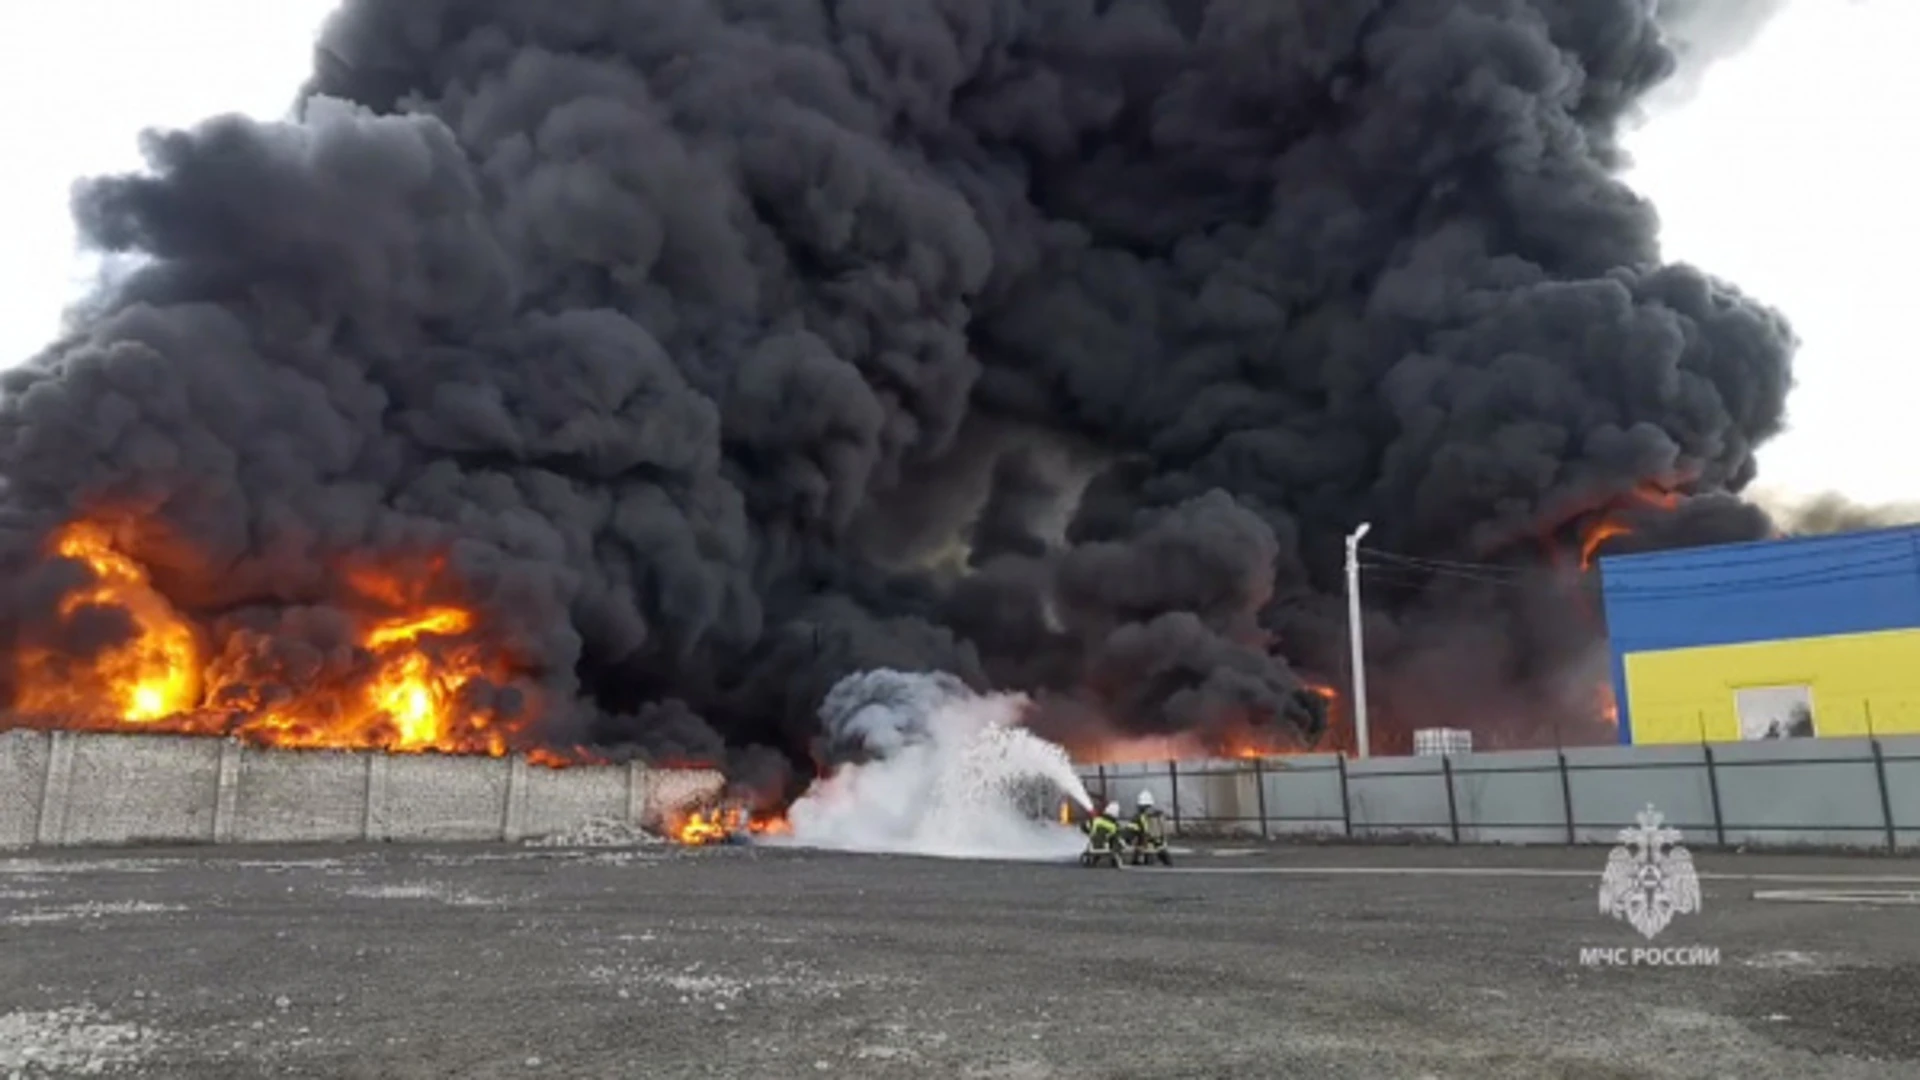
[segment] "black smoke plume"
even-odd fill
[[[1017,688],[1118,732],[1319,738],[1328,709],[1303,676],[1344,686],[1341,536],[1370,520],[1369,546],[1409,561],[1368,589],[1382,735],[1429,723],[1569,739],[1598,713],[1587,668],[1601,632],[1577,564],[1583,529],[1651,483],[1694,500],[1641,523],[1671,545],[1764,534],[1767,522],[1732,496],[1754,479],[1754,448],[1780,429],[1794,341],[1782,317],[1694,268],[1660,262],[1655,209],[1618,180],[1621,135],[1639,103],[1677,71],[1676,52],[1647,0],[348,0],[327,25],[293,120],[225,118],[145,137],[150,172],[87,183],[75,211],[91,245],[138,258],[57,342],[0,383],[7,637],[54,621],[63,570],[38,556],[48,528],[100,505],[135,515],[129,539],[170,598],[207,627],[240,611],[337,605],[338,557],[432,552],[524,661],[542,709],[539,737],[681,757],[763,745],[805,761],[822,697],[846,673],[879,668],[944,671],[969,686]]]

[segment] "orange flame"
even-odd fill
[[[1581,555],[1580,566],[1583,572],[1593,569],[1601,548],[1607,541],[1634,532],[1633,527],[1619,515],[1633,508],[1653,508],[1672,510],[1679,505],[1680,495],[1652,483],[1643,482],[1627,495],[1614,501],[1582,532],[1580,551]]]
[[[1607,541],[1616,537],[1633,533],[1631,527],[1620,521],[1610,518],[1602,518],[1597,524],[1589,529],[1582,538],[1580,567],[1583,571],[1592,570],[1600,547]]]
[[[282,706],[261,702],[262,709],[238,729],[273,745],[293,747],[372,747],[401,752],[432,750],[500,756],[508,752],[508,730],[482,709],[463,708],[459,696],[469,683],[482,678],[503,682],[509,677],[504,665],[468,638],[477,621],[471,610],[441,606],[374,622],[364,632],[359,643],[369,662],[364,677],[335,687],[317,688]],[[216,671],[215,686],[230,701],[258,696],[244,672]]]
[[[13,722],[104,730],[136,729],[187,734],[228,735],[269,746],[505,755],[529,718],[525,711],[504,717],[486,703],[492,695],[470,693],[477,681],[507,687],[517,674],[505,654],[486,643],[476,612],[455,604],[423,602],[424,577],[360,565],[343,575],[351,595],[347,607],[361,612],[351,649],[307,656],[296,671],[258,630],[233,629],[217,644],[157,591],[143,565],[119,548],[107,527],[85,519],[66,526],[50,538],[49,554],[85,564],[92,580],[63,598],[59,615],[69,621],[90,609],[123,612],[132,629],[126,641],[84,659],[42,646],[24,650],[18,655]],[[544,749],[538,763],[555,767],[585,756]]]
[[[737,807],[685,812],[672,821],[666,831],[667,835],[678,843],[691,846],[703,846],[726,842],[743,833],[755,836],[791,834],[791,827],[784,817],[776,815],[756,815]]]
[[[1619,725],[1619,714],[1618,705],[1611,682],[1601,682],[1596,688],[1595,696],[1598,714],[1607,724],[1617,729]]]
[[[50,554],[85,564],[95,580],[63,597],[58,611],[63,618],[73,619],[87,609],[120,610],[132,624],[130,640],[101,652],[84,665],[48,649],[29,649],[20,655],[15,708],[25,713],[54,714],[106,709],[129,724],[158,721],[192,708],[200,694],[201,645],[193,629],[152,586],[145,568],[115,550],[108,530],[91,522],[77,522],[56,533],[50,540]]]
[[[1274,733],[1249,726],[1241,733],[1229,739],[1220,749],[1218,756],[1246,760],[1279,757],[1320,752],[1323,747],[1278,741],[1272,737]],[[1341,695],[1330,682],[1307,676],[1301,676],[1302,687],[1308,692],[1320,698],[1327,707],[1330,732],[1335,728],[1335,710],[1341,700]]]
[[[691,813],[671,829],[672,837],[681,844],[700,845],[723,842],[740,831],[736,812],[716,811],[711,814],[696,811]]]
[[[1311,754],[1327,751],[1296,745],[1284,745],[1248,740],[1232,740],[1222,747],[1219,753],[1212,756],[1244,760],[1253,760]]]
[[[1613,539],[1634,533],[1634,528],[1628,519],[1632,512],[1650,509],[1673,510],[1680,504],[1681,496],[1668,488],[1651,482],[1642,482],[1631,492],[1612,501],[1582,529],[1580,540],[1580,569],[1584,573],[1595,569],[1602,548]],[[1618,707],[1610,681],[1602,681],[1594,687],[1593,714],[1617,730],[1619,723]],[[1585,601],[1589,608],[1589,614],[1597,617],[1590,598]]]
[[[1338,703],[1341,696],[1336,688],[1330,683],[1310,678],[1302,678],[1305,689],[1326,701],[1330,707]]]

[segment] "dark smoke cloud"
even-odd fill
[[[823,761],[838,763],[889,758],[914,745],[923,744],[935,737],[928,723],[941,708],[976,697],[965,682],[946,673],[918,674],[879,668],[851,674],[839,682],[824,695],[819,708],[821,727],[819,754]]]
[[[1476,722],[1488,699],[1559,708],[1598,634],[1565,559],[1587,517],[1649,480],[1726,503],[1754,477],[1754,448],[1780,428],[1793,340],[1782,318],[1694,268],[1659,263],[1654,210],[1616,178],[1620,129],[1677,63],[1646,0],[350,0],[329,23],[293,123],[224,118],[146,139],[151,173],[92,182],[75,203],[87,239],[146,261],[94,305],[91,321],[0,382],[9,636],[41,624],[58,598],[32,553],[51,524],[104,505],[141,521],[157,585],[195,616],[342,605],[338,559],[445,555],[435,581],[482,605],[526,670],[546,736],[678,756],[764,743],[802,759],[816,743],[819,701],[848,672],[888,666],[1031,690],[1128,732],[1231,726],[1310,738],[1324,712],[1298,673],[1341,674],[1340,536],[1365,519],[1381,551],[1526,569],[1496,583],[1417,574],[1374,597],[1385,727]],[[1399,688],[1428,686],[1450,664],[1463,675],[1446,699]]]
[[[1066,483],[1049,474],[1037,451],[1021,447],[1004,454],[995,465],[988,496],[972,526],[969,562],[977,567],[1001,555],[1043,556],[1050,550],[1047,521],[1068,500]]]

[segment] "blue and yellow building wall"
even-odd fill
[[[1621,743],[1660,744],[1737,741],[1743,738],[1736,700],[1742,691],[1775,692],[1766,688],[1806,688],[1816,737],[1920,734],[1920,526],[1602,558],[1602,586]]]

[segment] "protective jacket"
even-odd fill
[[[1136,843],[1152,847],[1162,846],[1165,842],[1164,823],[1164,814],[1156,807],[1146,807],[1139,809],[1128,824],[1136,839]]]
[[[1091,847],[1103,849],[1112,846],[1120,830],[1119,822],[1104,814],[1091,817],[1085,827]]]

